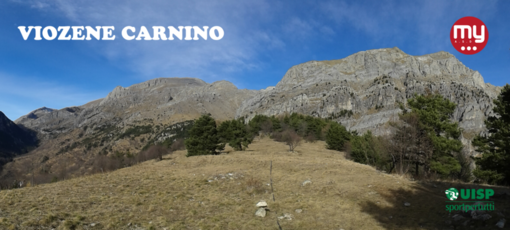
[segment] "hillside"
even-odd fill
[[[97,174],[34,187],[0,191],[0,228],[5,229],[228,229],[278,229],[276,221],[278,217],[290,214],[278,221],[283,229],[455,229],[496,229],[495,224],[504,216],[508,217],[510,205],[507,195],[500,195],[504,191],[510,194],[508,189],[493,187],[496,191],[495,202],[496,210],[488,221],[475,221],[467,213],[452,219],[455,213],[448,214],[445,210],[445,190],[451,187],[468,188],[474,186],[447,182],[418,182],[380,172],[371,167],[355,163],[344,158],[342,153],[324,149],[325,142],[305,143],[290,153],[287,146],[267,138],[255,140],[247,151],[224,154],[216,156],[185,157],[185,151],[178,151],[157,162],[151,161],[109,173]],[[257,212],[256,204],[261,200],[267,201],[269,211],[264,218],[253,215]],[[271,160],[275,202],[272,201],[269,170]],[[403,204],[407,202],[411,204],[407,207]],[[311,183],[303,185],[308,179]]]
[[[8,118],[0,111],[0,167],[2,164],[2,158],[11,158],[17,155],[23,154],[36,147],[37,143],[36,133],[35,132],[18,125],[13,122]]]
[[[12,163],[7,164],[0,174],[0,180],[12,181],[21,174],[27,176],[26,165],[37,164],[38,171],[51,172],[55,173],[59,171],[79,175],[88,173],[92,161],[100,154],[130,153],[135,154],[155,143],[170,142],[178,138],[184,138],[184,133],[187,127],[192,125],[192,120],[203,114],[210,113],[215,119],[224,120],[233,118],[237,109],[242,101],[254,95],[258,91],[239,89],[230,82],[220,81],[209,84],[199,79],[191,78],[158,78],[127,87],[118,86],[104,98],[93,101],[81,106],[70,107],[57,110],[43,107],[17,119],[16,124],[36,131],[40,140],[40,145],[28,155],[17,159]],[[52,180],[46,177],[45,181]]]

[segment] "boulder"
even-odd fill
[[[504,228],[504,226],[506,222],[507,221],[503,218],[504,219],[500,219],[496,224],[496,226],[500,228]]]
[[[312,183],[311,180],[307,179],[309,180],[304,180],[306,181],[302,182],[302,186],[305,186]]]
[[[256,211],[255,215],[260,217],[264,217],[266,216],[266,212],[265,208],[260,208]]]
[[[267,203],[264,201],[263,200],[259,201],[256,205],[258,207],[267,207]]]

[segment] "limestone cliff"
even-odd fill
[[[343,59],[328,61],[312,61],[290,68],[274,89],[264,91],[252,98],[245,101],[237,111],[236,117],[244,117],[250,119],[257,114],[276,115],[295,112],[325,118],[332,118],[340,122],[350,129],[362,132],[370,130],[379,135],[387,133],[387,121],[398,119],[399,103],[406,104],[407,100],[417,94],[438,93],[458,104],[453,119],[457,120],[464,131],[464,138],[469,139],[484,129],[484,120],[492,111],[493,106],[492,101],[499,93],[500,88],[485,83],[479,72],[472,70],[465,66],[451,54],[445,52],[441,52],[420,56],[409,55],[397,48],[390,48],[358,52]]]

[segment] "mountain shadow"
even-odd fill
[[[36,132],[21,125],[17,125],[4,115],[4,113],[0,111],[0,165],[6,161],[11,161],[9,160],[18,155],[24,154],[28,152],[37,146],[38,142],[37,136]]]
[[[379,201],[375,202],[370,201],[362,204],[362,211],[370,215],[380,222],[382,227],[386,229],[492,229],[502,229],[495,225],[502,219],[508,220],[510,216],[510,189],[506,187],[501,187],[473,184],[469,184],[450,182],[417,182],[407,188],[391,189],[382,189],[378,191],[381,198]],[[488,201],[493,201],[494,207],[494,211],[478,211],[474,212],[470,211],[448,211],[446,205],[478,204],[476,200],[468,199],[472,202],[448,202],[445,191],[451,188],[456,188],[460,194],[461,189],[493,189],[496,194],[488,199]],[[479,200],[482,204],[490,203]],[[510,226],[506,223],[505,230]],[[465,201],[459,197],[458,201]]]

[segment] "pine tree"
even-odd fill
[[[275,131],[281,131],[282,128],[280,120],[274,116],[273,115],[270,119],[272,123],[272,130]]]
[[[218,129],[219,136],[222,143],[227,143],[233,148],[237,151],[241,151],[247,148],[251,143],[253,139],[253,135],[249,132],[247,126],[240,120],[232,120],[221,123]]]
[[[223,122],[217,127],[218,135],[219,138],[221,143],[228,143],[229,141],[232,137],[232,133],[230,128],[231,122],[231,120],[228,120]]]
[[[232,135],[232,137],[229,142],[229,145],[238,151],[242,151],[247,148],[250,143],[251,145],[251,143],[253,139],[252,135],[248,132],[248,130],[246,126],[242,121],[238,120],[232,120],[231,124],[230,124]]]
[[[186,156],[207,155],[213,155],[218,154],[218,151],[224,150],[224,144],[221,144],[217,131],[216,123],[214,119],[209,115],[203,115],[197,120],[189,132],[189,138],[185,142],[186,148],[188,152]]]
[[[330,126],[326,134],[326,140],[327,148],[330,149],[340,151],[344,150],[344,146],[345,142],[349,140],[350,135],[348,131],[346,130],[344,126],[341,125],[336,122],[330,122]]]
[[[483,154],[481,158],[475,158],[477,166],[473,173],[476,177],[492,184],[510,184],[510,85],[505,85],[497,99],[494,100],[495,107],[493,110],[495,114],[494,116],[490,116],[485,122],[489,135],[484,136],[479,135],[474,139],[473,144],[477,149],[477,151]]]
[[[250,128],[250,130],[254,135],[258,135],[262,128],[262,124],[269,121],[270,123],[270,118],[264,115],[257,114],[259,115],[256,115],[250,120],[248,124]]]
[[[443,176],[447,176],[451,174],[460,172],[461,168],[460,163],[455,159],[454,153],[459,154],[463,147],[461,142],[459,139],[461,131],[458,125],[458,123],[450,121],[450,119],[457,105],[440,95],[433,95],[421,96],[421,95],[407,101],[412,110],[412,113],[416,113],[419,118],[419,127],[429,136],[434,150],[432,155],[429,160],[427,169],[435,172]]]

